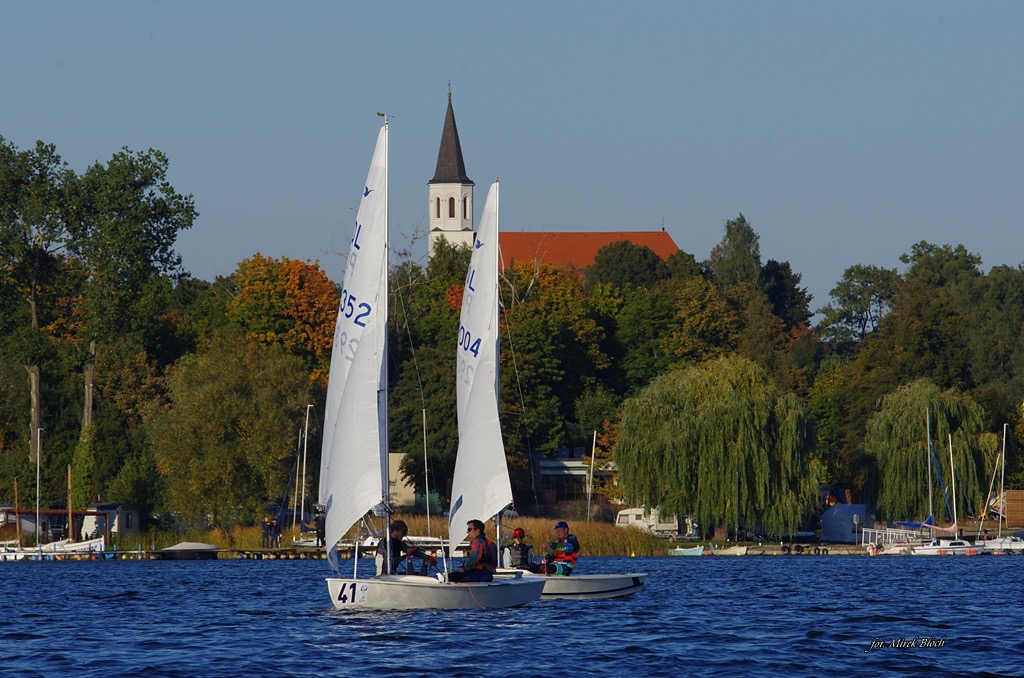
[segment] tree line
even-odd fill
[[[703,261],[682,250],[665,262],[647,248],[621,242],[604,247],[587,270],[520,263],[504,271],[501,283],[501,407],[503,431],[518,505],[533,504],[532,458],[555,455],[561,447],[587,446],[599,431],[599,457],[617,462],[617,485],[605,489],[629,502],[697,516],[705,524],[792,532],[818,510],[829,492],[869,503],[888,519],[925,517],[928,463],[938,463],[949,483],[948,453],[926,457],[926,434],[953,451],[960,505],[979,512],[1008,422],[1008,468],[1011,487],[1024,484],[1016,453],[1024,434],[1024,333],[1024,269],[1002,266],[984,272],[981,259],[962,246],[917,243],[901,259],[903,271],[858,264],[846,270],[823,307],[817,308],[788,261],[761,260],[758,234],[742,214],[726,222],[722,239]],[[227,276],[207,281],[192,278],[173,249],[178,233],[192,226],[197,215],[193,196],[179,194],[167,180],[168,158],[158,151],[121,150],[79,174],[68,168],[51,144],[22,151],[0,137],[0,500],[12,504],[15,477],[27,489],[42,444],[43,503],[65,499],[66,467],[71,466],[74,505],[96,500],[137,503],[148,516],[166,511],[216,524],[251,523],[290,489],[297,450],[305,443],[316,460],[339,290],[317,263],[253,254]],[[391,446],[405,454],[401,469],[420,492],[427,481],[446,498],[456,453],[454,344],[469,249],[442,242],[424,264],[398,252],[391,258]],[[299,439],[309,404],[312,415],[309,441]]]

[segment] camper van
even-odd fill
[[[662,519],[659,515],[657,508],[652,508],[649,513],[642,508],[632,508],[619,511],[616,520],[616,526],[625,527],[631,526],[663,536],[676,536],[680,534],[678,516],[673,516]]]

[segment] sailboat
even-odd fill
[[[1002,531],[1003,524],[1006,518],[1005,462],[1006,450],[1006,443],[1008,424],[1004,424],[1003,431],[1003,437],[1001,454],[1000,481],[1000,493],[995,504],[997,508],[998,521],[998,530],[997,537],[993,539],[979,537],[976,544],[986,552],[1000,554],[1005,553],[1024,552],[1024,539],[1014,535],[1003,536]]]
[[[457,400],[459,445],[452,491],[452,503],[449,516],[450,544],[457,544],[462,537],[460,528],[470,519],[486,519],[499,514],[513,502],[499,419],[498,396],[500,390],[499,357],[498,284],[499,262],[498,242],[499,185],[496,180],[489,190],[474,245],[465,285],[460,320],[457,355]],[[599,574],[571,576],[550,576],[502,567],[495,581],[523,580],[542,585],[541,599],[586,599],[620,597],[635,593],[643,587],[647,573]]]
[[[952,488],[952,525],[946,529],[952,531],[954,538],[950,539],[937,538],[926,544],[913,546],[910,551],[910,555],[921,556],[948,555],[977,555],[977,550],[970,542],[956,536],[959,531],[956,507],[956,481],[952,440],[953,435],[949,434],[949,449],[950,473]]]
[[[379,133],[357,215],[335,329],[327,395],[319,493],[320,504],[326,509],[325,537],[330,547],[327,558],[336,575],[325,580],[332,603],[336,609],[375,609],[386,610],[486,608],[519,606],[539,598],[542,585],[522,579],[485,583],[452,583],[442,577],[390,574],[357,578],[358,549],[353,557],[351,577],[340,574],[337,544],[347,531],[371,509],[388,514],[387,342],[388,290],[388,121],[386,117]]]

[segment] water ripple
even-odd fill
[[[564,660],[578,675],[743,675],[779,671],[794,675],[1024,675],[1024,596],[1018,584],[1024,559],[1010,558],[584,558],[583,572],[646,571],[651,575],[641,594],[620,600],[538,602],[518,609],[402,612],[338,612],[329,605],[324,580],[327,566],[321,561],[106,562],[6,563],[5,617],[0,623],[0,673],[93,676],[140,674],[148,676],[355,675],[547,676]],[[915,647],[889,647],[900,638]],[[923,639],[933,639],[940,647],[922,647]]]

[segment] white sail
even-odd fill
[[[496,181],[489,190],[474,245],[464,291],[457,349],[457,403],[459,444],[452,489],[452,502],[449,517],[450,543],[454,545],[465,539],[465,523],[472,519],[487,520],[513,501],[499,422],[498,407],[498,353],[499,337],[498,314],[498,234],[499,190]]]
[[[386,485],[387,415],[386,381],[388,224],[387,219],[387,124],[380,131],[359,208],[349,251],[344,286],[337,316],[328,385],[320,475],[319,502],[326,507],[325,542],[332,546],[368,511],[381,502]],[[330,561],[336,567],[336,551],[332,547]]]

